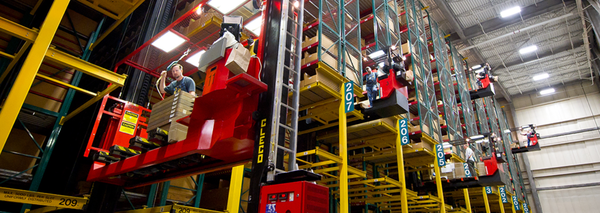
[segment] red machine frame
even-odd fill
[[[322,186],[304,181],[295,182],[271,185],[263,186],[261,190],[260,207],[260,212],[275,212],[284,213],[288,212],[299,213],[329,213],[329,191],[327,187]]]
[[[87,158],[92,150],[97,151],[109,152],[109,148],[114,145],[118,145],[126,147],[129,146],[129,140],[137,135],[147,139],[147,134],[145,130],[147,127],[148,117],[142,115],[146,114],[149,115],[151,110],[145,108],[133,103],[125,101],[109,95],[105,95],[103,99],[90,137],[85,151],[84,156]],[[104,115],[108,115],[111,116],[106,129],[103,134],[98,147],[94,147],[93,144],[96,137],[97,131]],[[134,134],[129,134],[119,130],[120,126],[126,122],[134,124]],[[108,100],[112,100],[118,103],[112,110],[106,110]],[[132,112],[133,114],[127,116],[125,112]],[[131,116],[135,116],[136,114],[138,118],[131,118]],[[135,123],[126,121],[136,120]]]

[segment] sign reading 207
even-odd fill
[[[345,102],[344,100],[345,106],[345,113],[351,112],[354,111],[354,100],[353,87],[353,83],[351,82],[346,82],[348,83],[344,83],[344,96]]]

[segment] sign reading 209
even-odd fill
[[[351,112],[354,111],[354,102],[353,95],[354,97],[353,90],[353,83],[351,82],[346,82],[348,83],[344,83],[344,93],[345,113]]]
[[[438,163],[438,166],[442,167],[445,166],[445,154],[443,148],[443,146],[438,144],[439,145],[435,145],[437,159]]]
[[[408,133],[408,127],[407,125],[408,119],[404,118],[406,119],[403,119],[399,120],[400,134],[401,145],[406,145],[410,143],[410,141]]]

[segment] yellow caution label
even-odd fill
[[[64,196],[60,195],[23,190],[8,188],[0,187],[0,201],[4,201],[18,203],[30,204],[34,205],[49,206],[72,209],[82,209],[87,204],[88,200],[87,198],[79,197]]]
[[[119,149],[123,151],[126,151],[125,147],[119,146],[118,147]]]
[[[131,123],[127,121],[122,121],[122,122],[119,129],[120,132],[125,133],[130,135],[134,135],[136,126],[135,123]]]
[[[135,124],[137,123],[139,116],[139,115],[133,112],[129,111],[125,111],[125,115],[123,116],[123,120]]]
[[[149,143],[149,141],[147,139],[140,137],[141,141],[145,143]]]

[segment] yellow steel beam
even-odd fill
[[[195,213],[234,213],[238,211],[218,211],[206,209],[198,208],[187,206],[175,204],[172,204],[174,205],[170,208],[176,212]],[[237,193],[240,194],[241,194],[241,185],[240,187],[240,192]],[[239,201],[238,202],[238,210],[239,208]],[[242,167],[242,171],[243,173],[243,169]],[[238,195],[238,201],[239,199],[239,197]],[[243,167],[243,165],[240,166]],[[170,212],[172,211],[167,211]]]
[[[344,101],[340,101],[339,110],[339,145],[339,151],[342,162],[340,166],[340,207],[339,212],[350,212],[349,206],[348,187],[348,161],[347,130],[347,119],[345,111],[345,106]],[[345,90],[343,82],[340,86],[340,97],[344,97]]]
[[[0,153],[1,153],[19,112],[23,104],[37,72],[40,66],[59,25],[69,3],[69,0],[55,0],[52,5],[45,20],[42,24],[38,39],[36,39],[13,85],[2,109],[0,112],[0,121],[3,121],[0,125]],[[8,27],[10,26],[5,26],[0,23],[1,28]]]
[[[45,75],[38,73],[37,72],[36,76],[46,81],[47,81],[61,85],[75,90],[91,96],[95,98],[98,94],[72,85],[55,79]]]
[[[70,209],[83,209],[88,202],[88,198],[82,197],[65,196],[61,195],[46,193],[38,192],[34,192],[26,190],[16,189],[10,188],[0,187],[0,201],[28,204],[44,206],[56,207]]]
[[[76,70],[92,76],[99,79],[122,87],[126,79],[127,75],[122,75],[93,64],[65,53],[57,50],[51,46],[46,53],[46,59]]]
[[[472,212],[471,207],[470,199],[469,194],[468,188],[464,188],[463,191],[464,197],[466,208],[468,213]]]
[[[30,29],[14,22],[2,17],[0,17],[0,32],[3,32],[16,37],[23,40],[31,42],[37,41],[36,40],[38,36],[38,32],[35,30]],[[50,39],[52,39],[54,34],[54,32],[50,37]],[[58,19],[62,19],[62,15],[59,16]],[[47,18],[48,19],[49,15]]]
[[[72,118],[79,113],[84,110],[88,107],[101,99],[106,95],[118,88],[117,84],[113,84],[103,91],[101,92],[95,97],[83,104],[72,112],[67,115],[68,116],[63,116],[60,121],[60,125],[64,125],[64,123]]]
[[[0,82],[2,82],[15,65],[26,51],[32,43],[33,42],[27,41],[25,43],[15,55],[13,59],[6,68],[2,75],[1,77],[0,75]]]
[[[36,4],[32,10],[30,11],[30,15],[34,15],[37,10],[43,1],[44,0],[38,0]]]
[[[32,210],[27,209],[23,212],[26,213],[42,213],[56,211],[63,209],[65,208],[55,207],[42,207]]]
[[[436,155],[434,163],[434,168],[436,176],[435,175],[436,183],[437,193],[439,197],[440,201],[439,207],[440,209],[440,213],[446,213],[446,209],[444,207],[445,205],[443,195],[443,190],[442,185],[440,168],[438,164],[438,162],[437,155]]]
[[[500,211],[501,213],[505,213],[504,206],[503,201],[502,203],[502,199],[498,199]]]
[[[238,165],[240,166],[233,167],[232,170],[230,186],[228,199],[227,206],[227,211],[230,213],[236,213],[239,211],[241,194],[242,192],[242,186],[244,169],[244,165]]]
[[[402,189],[400,193],[401,197],[401,202],[403,203],[407,203],[407,198],[406,181],[404,167],[404,163],[403,148],[401,142],[402,138],[401,137],[401,127],[398,122],[400,120],[396,120],[397,123],[396,128],[396,142],[395,146],[396,146],[397,165],[400,184],[400,188]],[[402,205],[402,213],[408,213],[408,205]],[[404,139],[410,141],[409,137]]]
[[[120,19],[121,18],[117,15],[116,15],[110,11],[107,10],[101,7],[100,7],[92,2],[85,0],[77,0],[81,3],[95,10],[96,10],[109,17],[116,20]],[[97,1],[99,0],[95,0]]]
[[[490,213],[490,207],[487,194],[485,188],[485,187],[482,188],[483,200],[485,206],[486,212],[486,213]]]
[[[105,31],[103,33],[95,42],[90,45],[90,50],[93,50],[97,45],[99,43],[104,39],[117,27],[136,9],[145,1],[143,0],[139,0],[138,2],[125,13],[120,15],[120,18],[119,18]],[[86,0],[82,1],[80,0],[80,2],[87,2]]]
[[[0,56],[11,59],[11,60],[14,59],[15,56],[13,55],[11,55],[7,53],[0,51]]]
[[[299,166],[299,169],[303,169],[317,167],[323,166],[331,164],[333,164],[336,162],[332,160],[327,160],[325,161],[324,161],[316,163],[309,163],[306,165]]]
[[[169,205],[170,206],[163,206],[148,208],[132,210],[128,210],[116,212],[114,213],[160,213],[171,212],[173,206]]]

